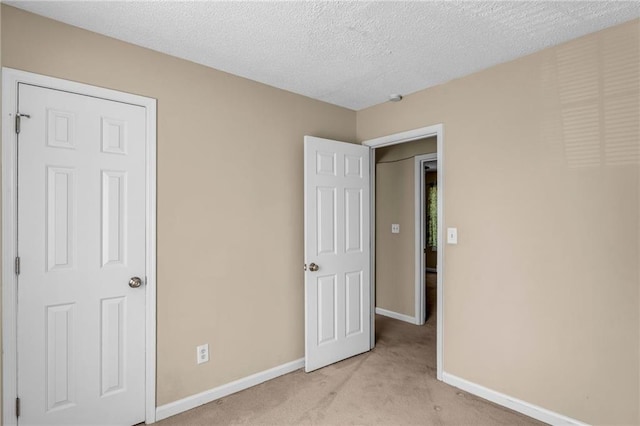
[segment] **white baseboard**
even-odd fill
[[[194,408],[251,387],[283,375],[297,370],[304,367],[304,357],[297,360],[251,375],[212,389],[161,406],[156,408],[156,422]]]
[[[419,324],[416,321],[415,317],[413,317],[403,314],[398,313],[381,308],[376,307],[375,309],[375,313],[381,315],[396,319],[413,324]]]
[[[443,372],[442,378],[445,383],[495,403],[526,415],[551,425],[562,425],[587,426],[587,424],[582,422],[518,399],[487,388],[445,372]]]

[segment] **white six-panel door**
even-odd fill
[[[369,147],[305,136],[304,149],[305,257],[305,370],[308,372],[370,350],[370,258]]]
[[[18,281],[17,352],[17,391],[21,401],[20,424],[109,424],[132,425],[145,420],[145,171],[145,111],[142,107],[24,84],[19,84],[18,95],[20,112],[31,116],[23,119],[18,139],[18,252],[21,259],[21,269]],[[129,287],[129,280],[135,276],[141,277],[143,284],[140,288]]]

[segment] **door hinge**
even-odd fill
[[[16,413],[16,417],[19,417],[20,415],[20,398],[16,398],[16,409],[15,407]]]
[[[18,275],[20,274],[20,257],[16,257],[15,260],[15,274]]]
[[[16,113],[15,120],[15,130],[16,134],[19,134],[21,129],[21,119],[22,117],[31,118],[30,115],[26,114]]]

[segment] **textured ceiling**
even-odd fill
[[[640,2],[541,2],[459,2],[455,1],[407,2],[336,2],[316,1],[294,2],[194,2],[154,1],[149,2],[55,1],[6,1],[11,5],[73,25],[310,97],[356,110],[386,101],[391,93],[409,94],[607,27],[640,17]]]

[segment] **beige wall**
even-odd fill
[[[147,96],[158,99],[158,302],[157,401],[159,406],[304,356],[303,321],[303,219],[302,198],[303,135],[355,141],[355,113],[350,111],[49,20],[2,5],[2,65]],[[211,361],[196,367],[195,347],[206,342],[210,343]]]
[[[413,158],[400,161],[380,164],[376,165],[376,268],[375,272],[376,282],[376,307],[412,317],[415,317],[415,272],[414,268],[415,260],[415,233],[413,204],[414,194],[414,183]],[[400,225],[400,234],[391,234],[391,227],[394,223]]]
[[[381,148],[375,149],[376,161],[377,163],[384,162],[396,161],[424,154],[435,153],[437,152],[437,142],[435,136],[406,143],[399,144]]]
[[[640,424],[640,402],[639,192],[640,137],[639,133],[640,21],[636,20],[406,97],[401,103],[387,103],[357,112],[357,136],[360,141],[437,123],[444,124],[445,227],[458,227],[458,246],[445,245],[444,302],[444,370],[454,375],[576,419],[595,424]]]
[[[414,157],[421,154],[436,153],[436,138],[429,138],[418,141],[376,149],[376,272],[376,307],[415,318],[415,233],[420,231],[415,229],[415,180]],[[394,223],[400,225],[400,234],[391,234],[391,227]]]

